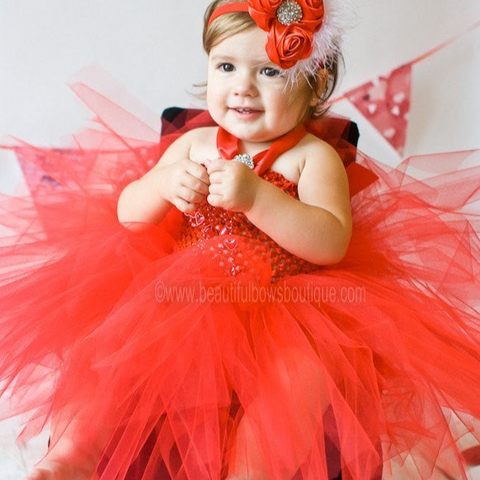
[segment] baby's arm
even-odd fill
[[[348,185],[345,169],[335,150],[325,143],[312,137],[308,142],[304,166],[298,184],[299,201],[289,196],[279,188],[259,177],[244,165],[220,161],[212,162],[209,167],[211,185],[208,200],[213,205],[244,212],[249,220],[288,251],[315,264],[327,265],[340,261],[344,256],[350,240],[352,226]]]
[[[287,250],[296,255],[315,264],[327,265],[336,263],[344,257],[351,237],[352,224],[347,176],[342,162],[335,150],[325,143],[315,140],[310,147],[298,184],[299,201],[290,197],[277,187],[265,181],[259,184],[252,207],[245,213],[252,222]]]
[[[166,151],[155,167],[141,178],[128,185],[122,192],[119,199],[117,209],[117,215],[120,222],[126,224],[137,222],[155,224],[161,221],[173,205],[183,212],[191,212],[195,210],[197,204],[204,200],[208,192],[208,175],[205,167],[190,160],[190,150],[193,142],[199,134],[199,130],[193,130],[185,134],[174,142]]]

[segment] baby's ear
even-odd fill
[[[316,76],[315,93],[310,105],[312,106],[316,106],[318,102],[322,97],[326,88],[329,75],[328,70],[324,68],[320,68],[318,71]]]

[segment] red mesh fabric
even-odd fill
[[[195,244],[196,233],[182,234],[182,215],[172,210],[165,222],[134,234],[118,225],[115,204],[122,187],[148,170],[164,147],[144,138],[117,144],[124,138],[115,129],[77,136],[78,148],[66,152],[20,144],[15,152],[46,174],[30,198],[2,198],[0,222],[7,230],[0,243],[1,271],[0,378],[12,405],[1,417],[24,412],[27,424],[20,440],[26,440],[51,422],[55,428],[52,446],[74,421],[75,441],[82,445],[100,444],[104,453],[97,465],[101,480],[124,479],[220,480],[226,477],[228,466],[241,461],[243,449],[241,438],[248,433],[249,446],[261,457],[270,479],[325,480],[336,475],[331,454],[336,451],[344,480],[369,480],[408,467],[407,479],[427,480],[439,461],[453,478],[466,478],[466,468],[449,427],[450,411],[480,416],[477,388],[480,380],[480,321],[476,303],[480,286],[479,217],[473,205],[479,200],[479,152],[409,158],[396,169],[388,169],[363,156],[360,164],[379,179],[353,197],[354,235],[346,258],[338,265],[296,275],[274,275],[278,282],[271,283],[275,251],[270,244],[236,230],[227,238],[250,263],[233,277],[209,252],[218,249],[219,237],[213,235]],[[112,114],[127,132],[131,117],[88,90],[102,124]],[[293,185],[270,178],[285,190],[293,193]]]

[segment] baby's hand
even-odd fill
[[[229,210],[245,212],[251,208],[254,202],[261,180],[255,172],[245,165],[241,163],[228,160],[219,159],[206,162],[207,169],[210,179],[209,195],[206,200],[213,206],[222,207]]]
[[[170,202],[179,210],[183,212],[193,212],[196,208],[198,204],[205,200],[209,192],[209,177],[205,166],[187,159],[163,166],[160,170],[163,181],[161,182],[160,193],[162,197]]]

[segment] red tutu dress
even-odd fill
[[[346,258],[333,267],[318,267],[291,255],[249,222],[244,215],[201,204],[194,214],[184,215],[173,208],[163,222],[137,232],[121,227],[116,218],[116,202],[123,187],[149,170],[167,146],[186,129],[212,123],[207,113],[185,112],[164,127],[160,145],[147,125],[83,86],[83,93],[106,131],[88,131],[75,137],[78,146],[70,150],[42,149],[24,144],[15,146],[17,156],[34,177],[29,197],[3,198],[0,220],[5,230],[1,240],[0,379],[10,402],[4,416],[24,413],[26,423],[21,439],[26,440],[51,424],[56,430],[53,445],[73,420],[78,442],[99,442],[105,446],[97,470],[102,480],[225,480],[229,465],[242,454],[236,439],[248,433],[248,445],[262,458],[271,479],[326,480],[340,475],[347,480],[386,479],[400,465],[409,472],[404,478],[426,480],[432,476],[436,463],[447,466],[451,478],[466,478],[466,466],[449,425],[452,416],[480,418],[480,315],[476,309],[480,285],[478,217],[468,206],[479,198],[479,166],[459,168],[477,153],[411,158],[392,170],[359,155],[360,167],[344,140],[348,121],[327,119],[305,127],[334,145],[344,158],[351,183],[354,233]],[[297,186],[264,164],[259,175],[297,199]],[[219,140],[219,154],[234,154],[235,142]],[[278,154],[273,147],[268,154],[270,165]],[[280,142],[297,141],[293,132]]]

